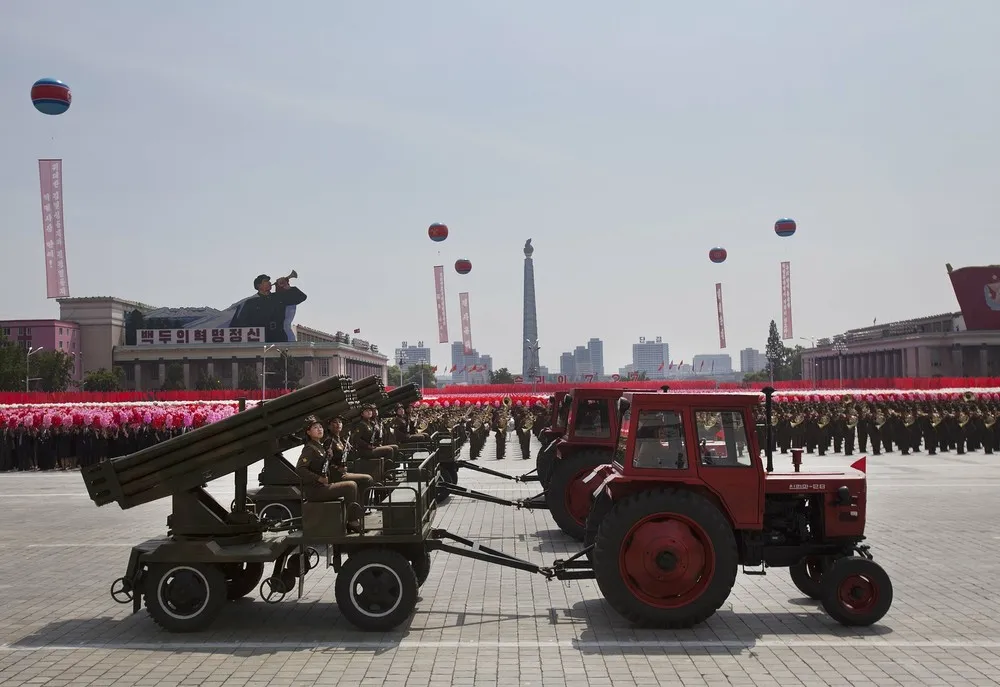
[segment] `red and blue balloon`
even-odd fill
[[[61,115],[69,109],[72,99],[71,91],[68,85],[61,81],[53,78],[43,78],[36,81],[31,88],[31,97],[34,107],[40,112],[47,115]]]
[[[788,218],[781,218],[776,221],[774,225],[774,230],[778,237],[790,237],[795,234],[797,227],[795,220]]]
[[[721,247],[713,247],[709,252],[709,259],[714,263],[719,264],[724,263],[728,256],[726,249]]]

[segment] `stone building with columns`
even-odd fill
[[[846,381],[867,378],[918,377],[983,377],[1000,376],[1000,330],[967,330],[961,313],[947,313],[938,315],[853,329],[833,337],[817,340],[816,345],[802,352],[802,378],[818,381],[842,379]]]
[[[147,331],[133,342],[126,339],[127,319],[135,311],[147,314],[164,310],[146,304],[113,297],[60,298],[60,319],[78,324],[83,373],[102,368],[118,367],[123,370],[126,388],[145,391],[161,388],[168,364],[179,363],[183,368],[185,388],[193,388],[201,376],[220,379],[226,388],[237,388],[241,376],[248,367],[260,376],[266,358],[287,352],[288,357],[301,360],[304,374],[299,383],[305,385],[334,375],[347,375],[356,379],[378,374],[387,382],[388,357],[368,342],[339,332],[332,334],[299,325],[292,325],[296,331],[296,341],[268,344],[252,328],[240,330],[215,328]],[[282,387],[285,380],[268,378],[267,387]]]

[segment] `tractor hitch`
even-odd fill
[[[588,579],[594,579],[595,575],[592,562],[587,556],[593,551],[595,545],[591,545],[564,560],[560,559],[555,560],[551,569],[555,578],[561,580]]]
[[[464,460],[459,460],[454,462],[455,466],[467,469],[508,480],[519,482],[536,482],[540,480],[537,474],[531,474],[537,471],[537,469],[521,475],[511,475],[480,466],[470,461]]]

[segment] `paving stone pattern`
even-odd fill
[[[875,555],[893,577],[894,607],[880,625],[859,631],[840,627],[795,589],[783,569],[761,577],[740,576],[729,603],[706,624],[684,632],[636,631],[603,602],[595,581],[549,582],[537,576],[436,552],[414,616],[402,630],[382,635],[357,632],[342,619],[334,602],[332,571],[317,570],[306,578],[304,598],[267,606],[256,596],[231,604],[207,632],[172,636],[160,630],[145,614],[112,602],[107,590],[124,571],[130,545],[164,534],[169,500],[123,512],[115,505],[97,508],[88,498],[78,473],[0,474],[0,685],[103,686],[132,685],[273,686],[292,685],[586,685],[997,685],[1000,670],[1000,455],[869,456],[869,534]],[[547,513],[454,498],[439,510],[438,526],[544,565],[580,548],[556,528]],[[462,471],[461,484],[509,498],[531,496],[539,487]],[[481,463],[512,475],[532,467],[512,442],[505,461],[495,461],[490,446]],[[805,456],[805,471],[848,464],[854,458]],[[231,480],[218,480],[209,487],[223,505],[232,501]],[[786,457],[779,457],[778,469],[790,469]]]

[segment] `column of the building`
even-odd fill
[[[979,351],[979,376],[986,377],[990,375],[989,364],[989,350],[987,344],[981,344]]]
[[[956,344],[951,347],[951,362],[952,372],[951,376],[958,377],[964,376],[964,366],[963,353],[961,345]]]
[[[215,377],[214,364],[213,359],[209,357],[206,362],[206,374],[209,379],[213,379]]]
[[[183,381],[185,389],[192,389],[191,376],[190,363],[187,357],[184,357],[182,362],[183,374]]]
[[[140,361],[136,360],[133,364],[134,372],[134,388],[137,390],[143,390],[142,385],[142,381],[141,372],[142,366]]]
[[[161,385],[164,383],[166,375],[166,364],[161,358],[158,364],[158,378]]]
[[[239,389],[239,362],[237,358],[233,356],[231,364],[231,389]]]

